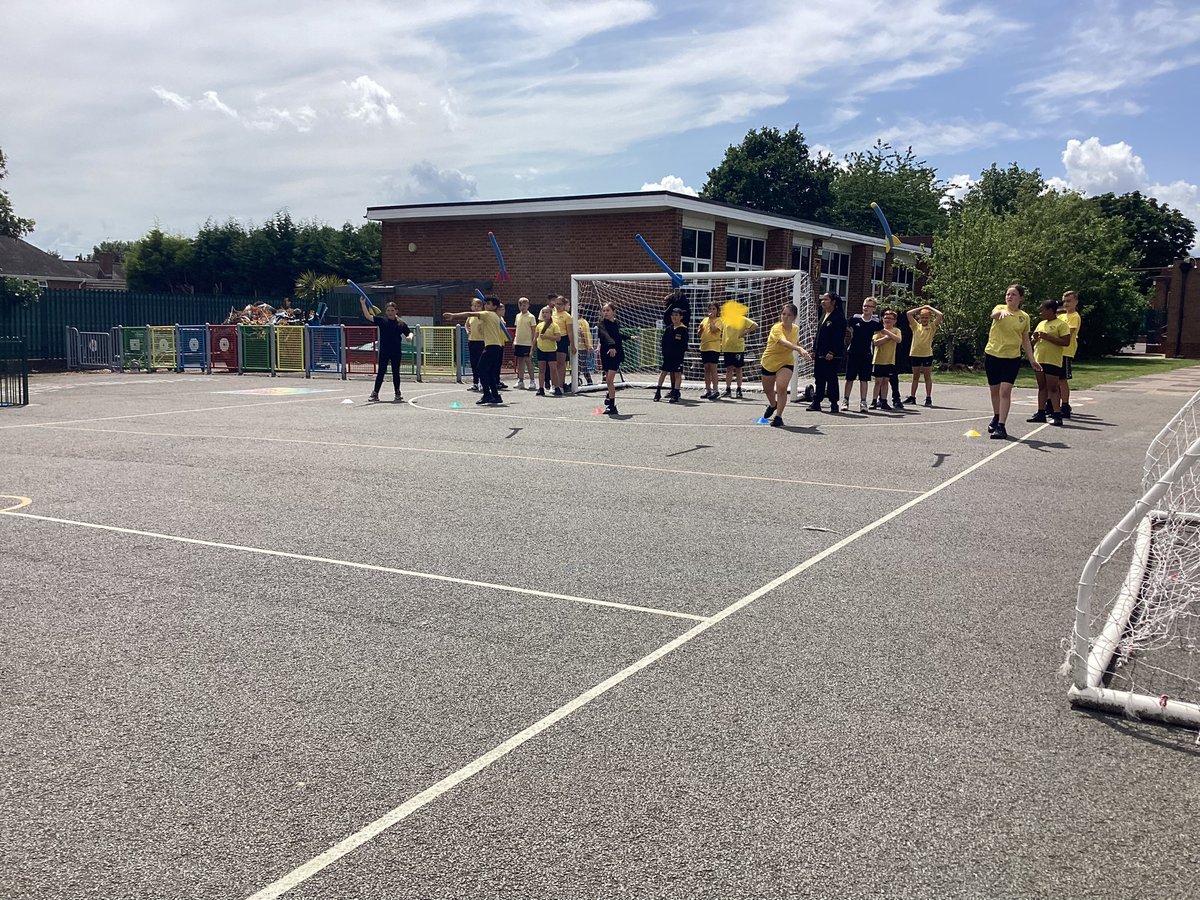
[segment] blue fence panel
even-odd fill
[[[209,334],[207,325],[182,325],[177,327],[178,364],[180,369],[196,368],[206,372],[209,368],[209,349],[208,344]]]
[[[343,328],[339,326],[313,326],[306,329],[307,342],[306,357],[308,374],[330,374],[345,377],[345,359],[343,351]]]

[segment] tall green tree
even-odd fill
[[[7,191],[0,189],[0,236],[19,238],[33,231],[35,223],[32,219],[19,217],[15,214]],[[0,182],[7,176],[7,162],[2,150],[0,150]]]
[[[248,276],[255,291],[279,297],[290,294],[298,272],[296,260],[297,229],[289,213],[285,210],[277,213],[257,228],[250,230],[240,250],[240,262]]]
[[[112,253],[114,257],[114,261],[119,264],[123,263],[125,257],[133,245],[133,241],[115,240],[105,240],[94,246],[86,261],[95,261],[96,257],[101,253]]]
[[[1134,268],[1139,269],[1139,280],[1143,291],[1149,290],[1153,283],[1153,275],[1160,269],[1188,256],[1196,236],[1196,225],[1178,210],[1136,191],[1120,195],[1108,193],[1089,198],[1088,202],[1119,227],[1128,240],[1134,255]]]
[[[192,244],[192,267],[194,283],[198,292],[218,294],[252,294],[251,282],[241,264],[241,249],[247,238],[245,229],[237,222],[231,219],[219,224],[210,219],[200,229]]]
[[[157,224],[144,238],[134,243],[125,260],[126,280],[132,290],[156,292],[193,292],[193,286],[189,271],[192,263],[192,240],[182,236],[165,234]]]
[[[965,206],[980,206],[994,214],[1001,215],[1015,212],[1046,191],[1047,185],[1038,169],[1026,170],[1013,161],[1006,169],[1001,169],[994,163],[981,173],[980,179],[972,185],[959,203],[952,205],[952,211]]]
[[[811,153],[797,124],[784,133],[770,126],[751,130],[739,145],[729,147],[721,163],[707,173],[707,180],[701,192],[702,197],[772,213],[806,219],[826,220],[833,200],[832,186],[836,167],[830,157]]]
[[[855,231],[881,233],[878,221],[870,205],[873,200],[884,210],[894,234],[932,235],[946,223],[947,215],[941,203],[947,186],[938,178],[936,169],[916,157],[910,146],[903,153],[878,140],[869,150],[847,154],[844,167],[837,169],[833,182],[832,223]]]

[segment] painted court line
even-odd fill
[[[131,419],[223,410],[311,402],[332,399],[327,396],[320,396],[276,401],[226,405],[222,406],[151,412],[146,413],[67,420],[55,422],[35,422],[1,425],[0,429],[31,428],[54,427],[108,421]],[[346,389],[342,389],[337,392],[342,393]]]
[[[46,423],[35,427],[82,432],[138,436],[257,442],[360,449],[369,449],[481,458],[492,460],[502,459],[571,466],[596,467],[612,469],[752,481],[912,495],[919,494],[918,490],[892,487],[792,479],[737,473],[727,473],[560,458],[501,453],[406,446],[402,445],[269,437],[254,435],[205,434],[180,432],[154,432],[113,429],[74,427],[69,424]]]
[[[1022,439],[1010,442],[981,460],[804,561],[767,584],[694,626],[686,632],[606,679],[492,749],[295,869],[250,896],[249,900],[273,900],[283,895],[478,773],[633,676],[696,638],[742,609],[851,544],[952,485],[1044,429],[1048,424],[1036,428]]]
[[[28,502],[0,511],[0,515],[159,539],[187,544],[263,555],[399,575],[549,599],[564,600],[571,602],[703,622],[704,616],[668,610],[547,592],[507,585],[458,578],[351,561],[191,538],[15,511],[25,506]]]

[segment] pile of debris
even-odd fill
[[[292,308],[290,300],[285,300],[283,306],[277,309],[268,303],[248,304],[242,310],[232,309],[224,324],[231,325],[267,325],[276,324],[287,325],[292,324],[297,325],[304,324],[305,317],[302,311]]]

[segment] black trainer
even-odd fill
[[[925,399],[924,404],[925,407],[931,407],[933,406],[932,402],[931,397],[927,396]]]
[[[990,439],[1006,439],[1008,437],[1004,423],[997,423],[991,432]]]
[[[652,399],[655,402],[660,402],[662,398],[660,390],[656,390]]]
[[[1040,410],[1026,420],[1028,423],[1045,423],[1047,420],[1047,416],[1045,412]]]
[[[784,421],[780,415],[776,415],[769,424],[773,427],[784,427]]]
[[[774,415],[776,407],[772,405],[768,405],[764,413],[763,418],[770,418]]]

